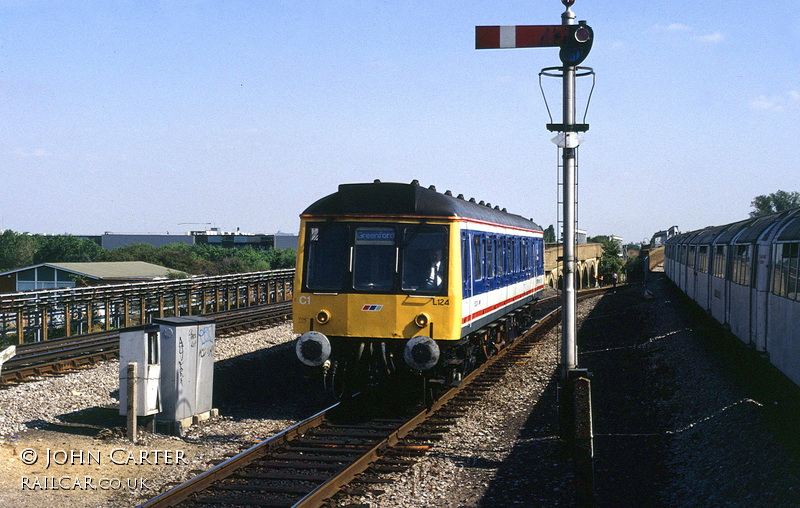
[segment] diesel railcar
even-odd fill
[[[302,334],[296,345],[297,357],[306,365],[319,369],[331,386],[339,380],[372,386],[401,373],[422,373],[426,380],[454,385],[481,360],[491,356],[527,324],[529,305],[543,291],[544,279],[542,228],[530,220],[484,203],[420,186],[416,180],[410,184],[376,182],[339,185],[338,191],[315,202],[302,213],[293,304],[294,332]]]
[[[664,267],[667,276],[685,293],[742,341],[768,356],[771,363],[795,383],[800,385],[800,287],[798,281],[800,270],[800,208],[720,226],[711,227],[673,237],[666,242]]]

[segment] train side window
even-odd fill
[[[475,281],[479,281],[483,279],[483,251],[481,243],[481,235],[474,234],[472,237],[472,257],[473,277]]]
[[[528,244],[528,248],[526,253],[527,261],[527,267],[529,275],[533,275],[533,254],[534,242],[532,239]]]
[[[528,244],[527,240],[523,240],[521,244],[521,269],[523,273],[525,273],[527,269],[527,252]]]
[[[781,271],[782,263],[782,246],[777,246],[775,250],[774,260],[773,264],[772,277],[770,288],[771,293],[780,296],[781,292],[781,281],[782,269]]]
[[[504,237],[497,237],[497,277],[503,277],[505,273],[505,250],[506,250]]]
[[[698,271],[704,273],[708,273],[708,246],[699,246],[698,255]]]
[[[513,237],[509,237],[507,241],[507,270],[509,275],[512,275],[516,273],[515,256],[515,243],[516,239]]]
[[[715,250],[713,260],[713,273],[714,277],[721,278],[725,278],[726,259],[725,258],[725,247],[720,245],[715,247]]]
[[[537,260],[537,267],[540,267],[539,275],[543,275],[544,271],[544,240],[540,238],[537,242],[538,249]]]
[[[695,264],[695,254],[696,250],[695,246],[689,246],[688,250],[687,267],[690,268],[694,268]]]
[[[742,285],[750,285],[750,264],[749,245],[736,245],[735,248],[732,259],[732,282]]]
[[[349,239],[348,227],[343,224],[320,224],[307,227],[306,250],[306,285],[310,290],[329,291],[338,291],[344,288],[349,272]]]
[[[798,299],[797,292],[798,264],[800,256],[798,251],[800,244],[796,243],[786,243],[780,245],[776,250],[774,267],[773,272],[773,282],[772,293],[780,296],[789,298],[794,300]]]
[[[486,278],[493,278],[495,275],[495,250],[494,245],[495,241],[493,237],[486,237]]]

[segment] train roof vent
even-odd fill
[[[433,185],[431,185],[427,188],[430,190],[435,192],[436,190],[435,186]]]
[[[380,179],[375,179],[373,183],[378,184],[382,183],[381,182]]]
[[[471,197],[469,200],[469,202],[474,203],[476,203],[476,201],[474,197]]]
[[[490,202],[487,202],[485,206],[489,207],[487,208],[492,208],[492,206]]]
[[[417,179],[413,179],[411,183],[411,185],[418,186],[419,186],[419,181]]]
[[[463,199],[465,199],[464,195],[460,193],[459,195],[458,193],[457,199],[465,200]]]
[[[499,205],[497,205],[493,208],[495,208],[495,210],[500,210],[500,209]]]
[[[482,199],[478,204],[482,206],[485,206],[485,203]]]
[[[448,196],[452,196],[452,192],[450,190],[446,190],[444,194]]]

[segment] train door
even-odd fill
[[[470,249],[472,273],[470,299],[467,317],[479,315],[480,311],[486,306],[485,297],[488,290],[486,278],[485,253],[487,239],[484,233],[474,232],[470,234]]]
[[[721,322],[730,326],[730,318],[731,306],[730,306],[732,286],[733,260],[733,255],[735,248],[731,245],[725,247],[725,264],[723,292],[724,308],[724,318]]]
[[[769,274],[770,244],[755,244],[756,251],[753,283],[751,289],[754,303],[751,307],[752,316],[751,323],[751,340],[755,342],[757,351],[766,351],[767,306]]]
[[[726,301],[724,297],[726,289],[727,280],[725,276],[726,260],[726,249],[724,245],[711,245],[712,256],[711,263],[711,271],[709,296],[711,313],[714,318],[721,323],[726,323]]]
[[[472,265],[470,244],[469,239],[469,233],[465,230],[461,230],[461,256],[462,278],[462,299],[464,303],[468,302],[472,295],[473,290],[472,285],[472,276],[471,269]]]
[[[508,248],[506,236],[497,236],[497,270],[498,288],[501,289],[499,299],[501,304],[507,301],[509,296],[509,273],[507,249]]]
[[[697,276],[696,255],[696,249],[694,245],[688,245],[687,264],[687,281],[685,291],[689,298],[696,301],[695,288]]]
[[[512,284],[516,284],[520,281],[519,272],[519,239],[516,237],[512,237],[510,240],[510,270],[512,274]]]
[[[680,280],[679,288],[687,294],[687,283],[689,270],[688,265],[688,245],[684,244],[681,247],[681,257],[682,263],[679,276]]]

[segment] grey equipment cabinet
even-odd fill
[[[137,365],[135,386],[137,406],[135,410],[137,416],[148,416],[160,412],[160,404],[159,389],[161,375],[159,333],[159,327],[151,324],[122,329],[120,333],[119,343],[120,349],[119,375],[120,383],[119,393],[120,405],[120,415],[127,415],[127,389],[128,379],[127,366],[134,361]]]
[[[203,316],[183,316],[179,317],[154,319],[153,323],[159,326],[161,350],[161,401],[162,411],[158,416],[158,420],[171,421],[179,421],[212,410],[215,334],[215,324],[213,320]]]

